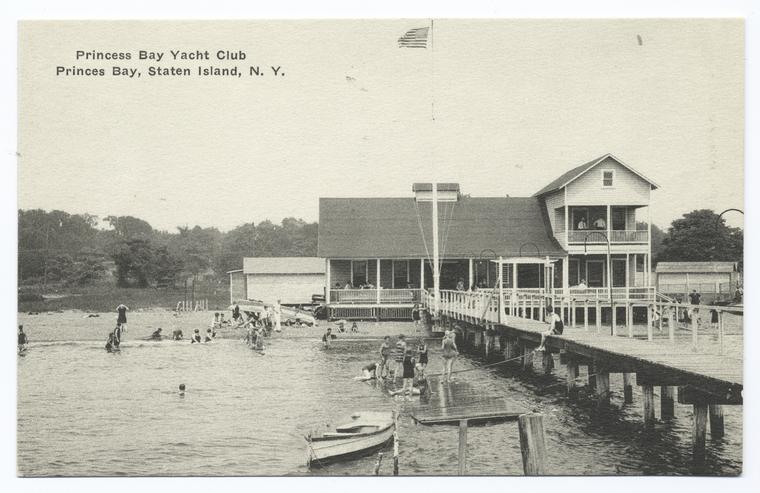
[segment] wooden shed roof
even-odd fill
[[[418,203],[413,198],[320,198],[318,256],[325,258],[416,258],[432,256],[432,203]],[[462,197],[458,202],[440,202],[439,207],[439,224],[440,252],[442,258],[473,258],[498,256],[541,255],[565,255],[564,251],[551,234],[549,222],[542,202],[536,198],[516,198],[506,197],[478,198]]]
[[[325,260],[315,257],[247,257],[243,259],[243,272],[246,274],[325,274]]]

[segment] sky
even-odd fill
[[[194,224],[228,230],[242,223],[295,217],[317,221],[319,197],[412,196],[412,183],[419,181],[457,182],[471,196],[529,196],[572,167],[609,152],[657,183],[651,210],[653,223],[663,227],[682,214],[696,208],[744,208],[744,51],[743,24],[737,20],[435,20],[428,49],[399,48],[396,40],[409,29],[430,26],[430,20],[167,22],[26,22],[19,27],[19,208],[61,209],[71,213],[138,216],[163,231]],[[147,77],[148,67],[231,66],[235,63],[246,72],[241,78]],[[56,66],[104,68],[109,75],[113,65],[139,69],[142,77],[56,77]],[[212,56],[218,49],[247,54],[237,62],[170,60],[169,50],[209,50]],[[133,60],[112,62],[76,60],[75,51],[131,52]],[[166,53],[160,63],[135,60],[139,49]],[[247,68],[260,65],[267,75],[248,77]],[[738,213],[725,216],[734,226],[743,224]],[[281,67],[276,77],[268,67]]]

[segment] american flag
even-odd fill
[[[423,28],[411,29],[405,33],[402,37],[398,39],[399,48],[427,48],[429,27],[425,27]]]

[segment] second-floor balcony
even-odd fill
[[[610,243],[647,243],[649,239],[649,235],[647,230],[570,230],[568,233],[568,244],[606,244],[608,238]]]

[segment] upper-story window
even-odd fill
[[[602,170],[602,184],[603,188],[610,188],[614,186],[615,170]]]

